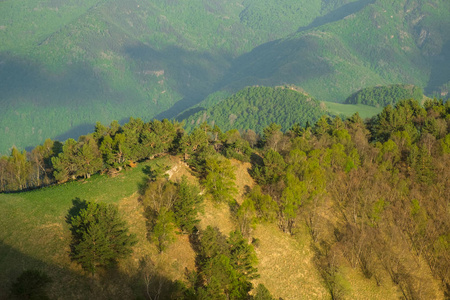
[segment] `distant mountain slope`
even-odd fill
[[[132,116],[150,119],[165,111],[160,117],[172,117],[206,97],[229,69],[232,59],[250,50],[257,45],[279,38],[301,26],[305,26],[320,14],[321,0],[310,1],[308,5],[303,5],[293,0],[283,0],[276,4],[271,0],[271,11],[265,11],[260,1],[246,1],[242,4],[230,0],[214,1],[193,0],[189,1],[84,0],[20,1],[7,0],[0,2],[0,121],[0,153],[6,154],[13,144],[19,147],[34,146],[48,137],[61,139],[78,136],[91,130],[95,121],[109,122],[114,119],[122,121]],[[261,12],[270,23],[258,23]],[[271,23],[284,24],[276,28]]]
[[[317,99],[341,102],[350,94],[364,87],[400,83],[417,85],[429,93],[438,91],[442,94],[448,93],[450,78],[450,21],[448,17],[450,2],[445,0],[400,0],[395,2],[384,0],[313,0],[307,1],[285,0],[247,0],[240,2],[225,0],[158,1],[116,0],[21,0],[0,0],[0,153],[7,154],[12,144],[22,148],[42,143],[46,137],[64,139],[92,131],[95,120],[107,123],[114,119],[125,121],[131,116],[146,119],[172,117],[200,102],[212,93],[234,93],[246,86],[259,85],[273,86],[289,84],[300,86]]]
[[[413,84],[423,88],[429,93],[436,91],[450,80],[450,53],[448,47],[450,40],[450,2],[441,0],[427,1],[390,1],[380,0],[372,1],[360,0],[340,7],[325,15],[317,18],[307,26],[299,28],[298,32],[285,38],[264,44],[239,58],[226,79],[228,88],[238,89],[243,86],[256,84],[265,85],[294,84],[300,86],[315,97],[324,100],[341,102],[350,94],[364,87],[394,83]]]
[[[371,87],[365,88],[353,94],[346,99],[345,103],[350,104],[363,104],[378,107],[383,107],[389,104],[393,105],[399,101],[405,99],[414,99],[420,102],[424,97],[423,93],[421,89],[412,85],[390,85],[388,86],[381,86]]]
[[[244,130],[250,129],[261,132],[272,123],[276,123],[282,126],[283,130],[287,130],[297,123],[303,126],[308,122],[312,124],[316,122],[322,115],[327,114],[326,109],[321,107],[319,102],[308,95],[287,87],[278,87],[274,88],[266,87],[247,87],[230,97],[202,111],[196,113],[186,119],[186,127],[188,130],[204,122],[206,122],[213,126],[218,125],[222,130],[226,131],[232,129]]]

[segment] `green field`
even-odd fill
[[[64,286],[69,288],[65,291],[53,291],[63,299],[66,291],[71,299],[77,294],[77,289],[87,288],[79,285],[87,284],[86,280],[82,278],[80,270],[74,269],[69,259],[69,253],[70,233],[66,218],[76,199],[109,203],[116,203],[120,200],[129,197],[138,191],[140,186],[149,177],[143,172],[151,166],[167,164],[165,157],[140,164],[136,168],[124,170],[113,178],[104,175],[96,175],[86,180],[81,180],[48,187],[33,191],[11,194],[0,194],[0,210],[4,216],[0,218],[0,269],[0,295],[7,295],[11,282],[15,278],[24,270],[34,268],[46,271],[54,281],[56,286]],[[72,280],[77,277],[80,280]]]
[[[330,113],[334,115],[342,115],[346,117],[349,117],[355,113],[358,112],[361,118],[363,119],[372,117],[380,113],[384,109],[371,106],[358,104],[359,105],[337,103],[324,101],[323,102],[327,108]]]

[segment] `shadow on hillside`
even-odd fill
[[[85,209],[88,207],[88,203],[86,200],[82,200],[78,197],[77,197],[72,200],[72,206],[69,210],[67,215],[66,216],[66,223],[70,225],[71,223],[72,225],[72,219],[80,214],[81,210]]]
[[[375,2],[375,0],[358,0],[360,1],[353,2],[346,4],[331,12],[323,16],[318,17],[311,23],[307,26],[298,28],[298,32],[305,31],[314,28],[330,23],[338,21],[350,15],[358,12],[365,8],[366,6]]]
[[[288,39],[271,41],[255,48],[250,52],[245,54],[234,60],[231,68],[228,73],[224,76],[222,87],[236,91],[250,85],[281,85],[294,82],[299,83],[321,77],[331,73],[334,71],[332,64],[322,58],[320,53],[324,47],[317,38],[311,37],[295,36]]]
[[[127,99],[123,93],[116,91],[96,73],[92,67],[82,63],[69,66],[58,72],[48,71],[45,65],[37,63],[6,54],[0,54],[0,119],[7,114],[14,122],[6,125],[9,132],[14,131],[16,138],[11,143],[18,143],[20,148],[26,146],[27,151],[37,145],[29,145],[28,140],[40,134],[43,139],[49,138],[53,139],[64,140],[71,138],[77,139],[80,135],[86,134],[92,131],[99,115],[109,118],[115,112],[119,111],[124,106],[123,99]],[[98,109],[102,108],[103,112],[96,112],[92,110],[93,103]],[[68,124],[74,124],[63,134],[62,130],[67,130]],[[55,107],[59,108],[59,115],[55,114]],[[110,113],[108,107],[113,107],[115,111]],[[98,101],[108,102],[109,106],[103,104]],[[79,124],[81,120],[88,120],[83,124]],[[28,143],[28,145],[19,145],[22,143]],[[0,135],[2,139],[3,127]],[[127,97],[134,99],[132,95]],[[61,127],[57,126],[61,123]]]
[[[206,96],[212,92],[215,82],[222,77],[225,71],[229,66],[229,57],[222,55],[212,55],[211,53],[203,52],[188,51],[179,47],[169,47],[161,51],[156,50],[149,46],[144,44],[127,46],[123,49],[124,53],[135,62],[139,69],[137,71],[145,80],[146,76],[156,76],[160,80],[166,80],[175,83],[173,87],[183,98],[174,104],[167,110],[157,115],[156,119],[172,118],[192,106],[203,100]]]
[[[146,299],[148,296],[153,298],[159,294],[159,299],[177,299],[175,298],[169,298],[175,295],[179,295],[182,289],[182,285],[167,278],[159,274],[151,259],[147,257],[140,258],[139,265],[131,274],[125,274],[117,268],[112,268],[100,271],[95,276],[85,275],[54,264],[49,264],[40,260],[23,253],[0,241],[0,299],[11,299],[10,290],[12,284],[24,270],[37,270],[45,272],[53,281],[45,288],[50,299]]]
[[[429,81],[425,90],[426,94],[430,95],[437,91],[439,87],[448,82],[450,82],[450,70],[449,66],[450,58],[450,41],[442,46],[442,50],[440,54],[433,57],[431,61],[431,73]]]
[[[21,252],[6,244],[0,241],[0,299],[10,299],[10,289],[12,284],[24,270],[39,270],[44,272],[51,278],[52,282],[48,286],[47,291],[51,298],[60,298],[71,299],[78,297],[78,291],[86,290],[88,288],[89,284],[88,280],[79,274],[73,272],[56,265],[46,263]]]
[[[19,108],[25,104],[32,104],[50,108],[55,105],[74,107],[74,105],[82,106],[88,104],[98,97],[103,91],[105,83],[94,74],[92,68],[83,64],[73,65],[64,72],[55,73],[46,71],[44,66],[33,62],[4,54],[0,54],[0,92],[2,95],[1,101],[9,103],[12,108]],[[11,103],[11,99],[16,100]]]
[[[183,120],[184,120],[197,113],[198,112],[205,110],[203,107],[196,107],[194,108],[188,109],[184,111],[180,114],[176,116],[176,120],[180,122]]]

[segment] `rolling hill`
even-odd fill
[[[232,129],[244,130],[251,129],[260,133],[272,123],[276,123],[282,126],[283,130],[287,130],[297,123],[304,127],[307,122],[313,124],[324,114],[328,114],[325,108],[320,106],[320,102],[312,98],[307,94],[297,91],[292,87],[278,87],[274,88],[266,87],[248,87],[210,107],[199,111],[189,117],[185,121],[187,130],[190,130],[202,123],[207,122],[212,126],[216,125],[226,131]]]

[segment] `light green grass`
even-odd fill
[[[64,184],[48,187],[33,191],[13,194],[0,194],[0,210],[2,214],[0,222],[0,295],[6,295],[11,282],[25,269],[36,268],[45,270],[55,281],[55,285],[66,286],[79,286],[83,281],[72,280],[81,275],[66,275],[73,273],[73,266],[70,262],[69,255],[70,231],[65,218],[73,205],[72,200],[78,198],[82,200],[95,201],[110,203],[115,203],[138,192],[140,185],[149,177],[142,171],[150,166],[169,164],[166,158],[160,158],[142,163],[135,168],[122,171],[118,176],[111,178],[105,175],[95,175],[89,179],[71,182]],[[65,279],[70,282],[62,283]]]
[[[360,105],[346,104],[338,103],[323,101],[326,106],[328,110],[331,114],[339,115],[343,115],[349,117],[355,113],[358,112],[361,118],[363,119],[372,117],[380,113],[383,108],[379,108],[366,105]]]

